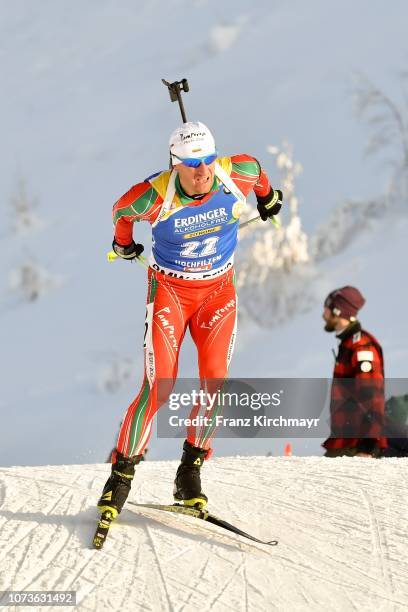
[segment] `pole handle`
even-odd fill
[[[108,262],[112,262],[118,259],[118,255],[112,250],[108,252],[106,257]]]
[[[111,263],[120,258],[113,250],[112,250],[107,253],[106,258],[107,256],[107,261]],[[146,268],[148,269],[149,267],[147,259],[144,256],[140,255],[139,256],[135,258],[138,262]],[[135,260],[131,260],[132,262]]]

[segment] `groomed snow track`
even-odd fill
[[[151,510],[136,511],[128,506],[113,526],[103,551],[92,550],[90,546],[97,519],[95,504],[109,469],[107,465],[0,468],[0,590],[73,590],[77,592],[77,609],[102,612],[115,610],[188,611],[198,609],[202,612],[231,610],[330,611],[369,610],[400,611],[408,609],[408,460],[380,460],[353,459],[237,457],[211,460],[204,468],[204,481],[212,512],[264,539],[279,538],[279,546],[271,548],[255,544],[194,519],[170,515]],[[139,467],[132,491],[134,501],[169,502],[176,462],[147,462]]]

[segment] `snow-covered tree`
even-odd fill
[[[404,102],[398,103],[364,76],[358,75],[353,93],[355,110],[359,119],[367,122],[370,130],[365,151],[367,155],[377,155],[391,170],[387,187],[367,200],[355,199],[347,199],[334,209],[327,220],[319,227],[310,242],[310,251],[315,260],[319,261],[340,252],[360,236],[362,231],[371,229],[383,217],[389,213],[408,212],[408,98],[404,88],[408,83],[408,75],[401,75]]]
[[[284,212],[280,215],[283,219],[279,227],[261,222],[247,226],[240,236],[247,244],[237,262],[237,282],[240,292],[240,302],[246,315],[265,326],[272,326],[285,320],[297,313],[307,310],[314,299],[309,293],[310,280],[316,275],[309,253],[307,235],[302,229],[301,219],[298,213],[298,200],[295,190],[295,179],[302,171],[301,165],[293,160],[293,153],[290,144],[285,141],[281,148],[274,146],[268,146],[267,151],[273,156],[281,178],[275,183],[281,186],[284,196]],[[248,207],[242,222],[258,213],[254,207]]]
[[[15,190],[10,200],[10,212],[13,234],[17,235],[18,244],[25,246],[21,252],[26,253],[24,260],[9,273],[9,288],[15,292],[26,302],[34,302],[53,289],[61,285],[61,278],[50,273],[40,264],[26,254],[30,249],[30,232],[44,228],[44,223],[37,214],[38,203],[36,199],[28,196],[27,181],[21,176],[17,179]]]
[[[11,271],[9,279],[9,285],[12,290],[17,292],[21,296],[24,301],[33,302],[47,293],[52,289],[61,285],[61,279],[52,275],[45,269],[35,262],[31,261],[27,261]]]
[[[359,76],[354,92],[355,107],[359,118],[368,122],[370,132],[366,150],[367,154],[380,156],[382,163],[386,162],[391,169],[388,185],[366,200],[348,198],[339,204],[309,240],[302,228],[295,188],[295,180],[302,170],[300,164],[294,162],[291,147],[285,142],[281,148],[269,146],[267,150],[274,156],[281,180],[273,181],[282,186],[285,214],[280,215],[284,220],[280,229],[260,223],[249,224],[240,234],[245,246],[237,256],[237,277],[243,314],[265,326],[272,326],[309,309],[322,297],[321,285],[325,283],[323,272],[318,269],[319,262],[344,250],[364,231],[372,229],[390,213],[397,215],[408,212],[408,90],[408,73],[401,77],[403,93],[402,102],[397,102],[365,77]],[[255,207],[249,207],[241,221],[245,221],[256,215]]]
[[[28,196],[26,180],[21,176],[17,179],[15,191],[10,200],[11,208],[11,221],[14,232],[18,234],[24,234],[34,230],[39,229],[42,225],[41,219],[37,216],[36,211],[38,204],[37,200]]]
[[[328,219],[323,222],[317,229],[315,233],[310,240],[310,254],[317,263],[342,251],[361,235],[362,231],[368,230],[373,228],[377,220],[381,219],[387,209],[386,201],[386,197],[382,194],[376,198],[365,200],[347,200],[335,208],[329,215]]]
[[[102,392],[115,393],[124,387],[135,375],[138,369],[138,362],[133,358],[121,355],[111,356],[110,363],[105,365],[98,376],[97,385],[98,390]]]
[[[367,155],[377,155],[390,166],[392,170],[387,196],[387,203],[395,205],[402,204],[406,207],[408,203],[408,74],[403,72],[400,76],[401,94],[401,101],[397,101],[365,76],[360,74],[355,77],[356,84],[353,93],[355,110],[359,118],[367,123],[370,129],[369,137],[365,151]]]

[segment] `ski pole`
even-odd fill
[[[259,215],[247,221],[242,223],[238,225],[238,230],[240,230],[252,223],[259,220],[261,218],[260,215]],[[279,221],[276,217],[269,217],[270,220],[274,225],[278,230],[281,226],[281,225]]]
[[[113,250],[112,250],[107,253],[107,259],[110,263],[120,258],[119,257]],[[146,258],[141,255],[135,258],[136,259],[137,259],[141,265],[142,265],[146,268],[149,268],[148,262]]]
[[[181,91],[188,92],[189,88],[188,82],[186,78],[184,78],[180,81],[177,81],[170,83],[164,79],[162,79],[162,83],[168,88],[170,96],[171,102],[178,102],[183,122],[183,123],[187,123],[187,119],[181,95]]]

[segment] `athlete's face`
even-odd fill
[[[213,184],[215,169],[215,161],[208,165],[207,166],[203,161],[198,168],[194,168],[188,167],[182,164],[177,164],[174,168],[179,174],[180,182],[183,189],[190,196],[209,193]]]

